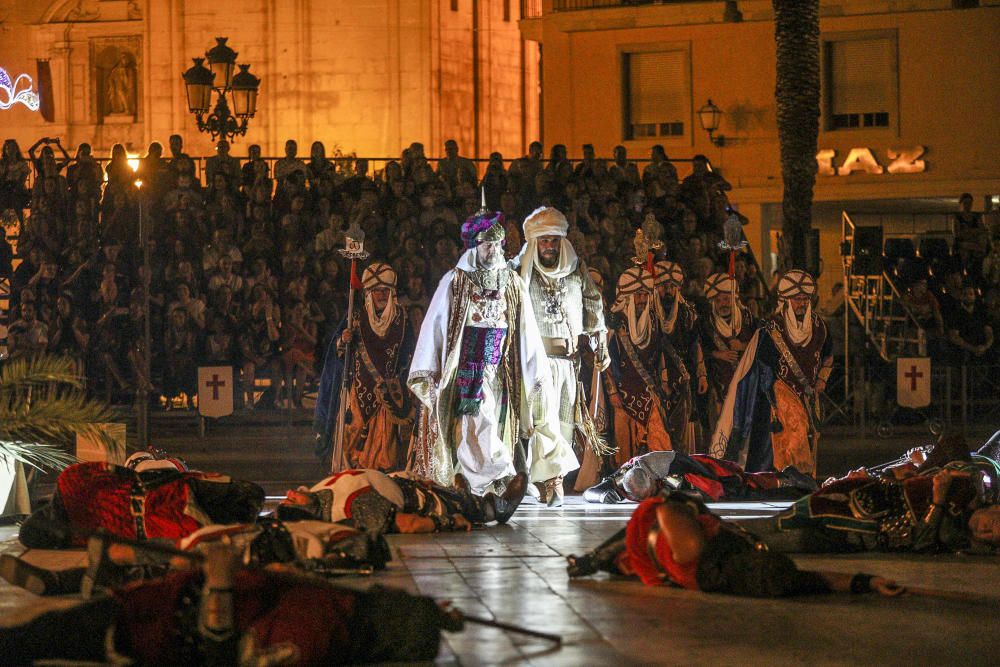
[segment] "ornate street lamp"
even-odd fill
[[[725,138],[721,135],[717,137],[713,135],[718,129],[722,113],[721,109],[714,104],[710,98],[707,103],[697,110],[700,123],[703,129],[708,132],[710,140],[713,144],[722,147],[725,143]]]
[[[205,53],[209,67],[205,67],[203,58],[194,58],[194,65],[183,74],[189,110],[196,118],[199,131],[209,133],[214,141],[218,136],[232,142],[236,136],[246,135],[248,120],[255,115],[257,95],[261,80],[249,72],[249,65],[239,64],[239,72],[234,76],[233,72],[238,54],[226,44],[227,38],[218,37],[216,46]],[[208,114],[213,90],[216,94],[216,104]],[[230,96],[234,112],[230,111]]]

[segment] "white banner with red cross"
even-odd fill
[[[910,408],[922,408],[928,406],[931,401],[931,368],[930,357],[918,357],[914,358],[897,358],[897,401],[900,406]]]
[[[234,412],[233,371],[231,366],[217,366],[213,367],[198,367],[198,405],[199,413],[205,417],[221,417],[230,415]]]

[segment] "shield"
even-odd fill
[[[913,358],[897,358],[897,401],[900,406],[910,408],[922,408],[928,406],[931,400],[931,370],[930,357],[917,357]]]
[[[233,396],[233,369],[229,366],[217,366],[213,367],[198,367],[198,404],[199,414],[205,417],[223,417],[232,414],[234,409]]]

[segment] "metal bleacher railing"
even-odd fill
[[[909,234],[892,234],[885,244],[886,253],[871,263],[857,262],[857,224],[845,210],[842,214],[842,237],[844,301],[843,315],[837,324],[843,330],[842,348],[835,358],[835,372],[824,399],[824,422],[837,422],[867,429],[869,419],[874,419],[876,430],[881,436],[891,433],[896,413],[895,362],[900,357],[923,357],[928,355],[928,336],[904,300],[905,289],[896,273],[886,268],[894,259],[889,250],[897,245],[889,241],[908,238],[911,249],[921,245],[913,240],[941,237],[948,232],[946,216],[930,213],[926,216],[931,223],[913,224]],[[931,359],[931,404],[916,413],[934,434],[957,423],[964,426],[971,422],[996,420],[991,413],[1000,402],[1000,363],[995,357],[985,357],[975,363]]]

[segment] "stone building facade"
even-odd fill
[[[974,194],[976,210],[997,206],[1000,194],[1000,60],[994,53],[1000,22],[1000,1],[956,2],[949,0],[820,0],[823,94],[819,141],[820,170],[815,189],[814,228],[818,230],[824,269],[821,280],[824,295],[840,276],[841,211],[852,212],[858,224],[885,225],[886,235],[919,233],[946,224],[961,192]],[[599,155],[609,155],[616,144],[627,146],[630,156],[646,158],[653,144],[662,144],[671,158],[705,154],[733,186],[730,198],[751,221],[747,237],[766,261],[775,250],[775,233],[779,230],[782,183],[774,97],[776,60],[772,3],[768,0],[706,1],[537,0],[520,26],[526,39],[541,43],[545,143],[566,143],[572,157],[579,157],[581,143],[592,143]],[[723,111],[716,137],[724,136],[724,145],[714,145],[700,125],[697,112],[710,99]],[[643,81],[630,77],[630,64],[646,67]],[[650,85],[637,102],[628,87]]]
[[[137,154],[154,139],[164,144],[171,133],[184,135],[190,154],[209,154],[209,137],[199,134],[187,109],[181,73],[214,44],[214,37],[223,35],[262,81],[257,114],[240,144],[261,143],[265,154],[280,154],[285,139],[298,139],[303,154],[314,139],[358,155],[395,156],[412,141],[424,142],[429,155],[438,155],[445,139],[456,138],[464,155],[486,157],[492,149],[514,158],[538,135],[538,45],[524,42],[518,29],[520,3],[505,0],[0,0],[0,64],[12,77],[28,73],[42,97],[42,109],[33,112],[21,104],[0,112],[5,136],[14,136],[24,148],[40,136],[60,136],[69,148],[90,141],[100,156],[118,141]]]

